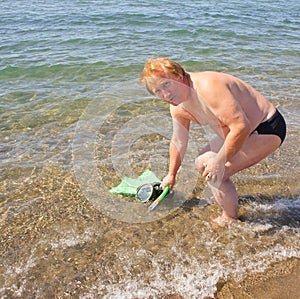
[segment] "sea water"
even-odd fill
[[[222,281],[242,279],[251,273],[262,272],[272,264],[300,255],[299,149],[299,68],[300,62],[299,1],[186,1],[182,3],[171,1],[39,1],[3,0],[0,4],[0,44],[1,206],[1,228],[0,295],[5,298],[15,297],[142,298],[161,298],[173,295],[183,298],[202,298],[213,295]],[[149,168],[162,178],[168,168],[168,147],[171,131],[170,118],[167,105],[149,95],[136,83],[146,58],[166,56],[179,62],[189,71],[212,70],[231,73],[247,81],[267,97],[285,116],[288,128],[287,138],[279,150],[256,166],[242,172],[234,177],[240,196],[240,223],[227,229],[215,229],[209,220],[220,213],[203,181],[198,178],[192,163],[198,151],[208,142],[211,133],[206,128],[192,127],[190,145],[173,200],[177,205],[169,207],[167,203],[156,214],[148,215],[133,199],[109,194],[109,189],[119,183],[124,176],[136,177]]]

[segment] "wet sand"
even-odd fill
[[[295,299],[300,297],[300,287],[299,283],[300,271],[300,260],[294,258],[283,262],[274,264],[266,271],[262,273],[250,275],[241,281],[220,281],[217,285],[218,289],[215,294],[214,299]],[[188,299],[178,295],[173,294],[163,297],[163,299]],[[207,297],[204,299],[212,299],[212,297]]]
[[[215,298],[220,299],[251,299],[255,298],[260,299],[295,299],[300,297],[300,286],[299,282],[300,274],[300,260],[295,258],[286,261],[274,264],[267,270],[262,273],[254,274],[250,275],[240,282],[235,281],[219,282],[218,286],[218,290],[215,295]]]
[[[0,291],[3,298],[65,298],[97,298],[97,296],[88,297],[98,284],[100,278],[104,285],[112,283],[117,285],[126,275],[123,265],[128,265],[128,270],[133,277],[147,278],[147,271],[154,271],[150,260],[158,256],[167,257],[169,262],[176,263],[176,258],[169,251],[175,233],[179,234],[182,243],[178,244],[186,255],[193,256],[205,254],[194,248],[195,235],[199,234],[197,226],[191,223],[202,223],[201,215],[209,216],[217,208],[211,205],[207,209],[194,206],[192,201],[177,212],[166,219],[148,224],[128,224],[115,221],[101,214],[75,187],[76,183],[69,173],[57,168],[40,173],[40,179],[9,196],[8,203],[14,199],[23,201],[23,205],[18,208],[11,207],[2,217],[0,243],[1,247],[0,258]],[[235,298],[242,299],[252,298],[263,299],[294,299],[300,297],[299,277],[300,273],[300,261],[296,258],[288,258],[283,261],[271,264],[266,271],[247,275],[240,281],[230,279],[218,282],[214,298],[223,299]],[[148,258],[140,257],[133,265],[126,260],[118,260],[118,252],[132,253],[140,247],[148,251]],[[160,297],[154,296],[137,297],[146,299],[161,298],[168,299],[185,298],[178,294],[166,293]],[[220,231],[220,240],[227,237]],[[165,264],[167,276],[170,264]],[[30,197],[31,204],[27,203]],[[155,240],[160,240],[158,245]]]
[[[191,281],[180,280],[180,283],[198,284],[205,288],[206,281],[218,271],[216,279],[209,286],[213,293],[217,284],[214,298],[223,299],[235,298],[240,299],[256,298],[261,299],[293,299],[300,298],[299,280],[300,264],[296,253],[289,255],[289,249],[298,250],[297,234],[292,228],[298,229],[300,221],[294,206],[287,206],[282,210],[271,209],[263,210],[254,207],[261,203],[265,208],[267,203],[272,203],[279,195],[291,203],[299,197],[298,174],[282,167],[287,164],[277,162],[287,160],[286,156],[291,151],[275,152],[272,157],[234,177],[240,197],[241,203],[239,213],[241,220],[246,219],[248,227],[241,226],[230,233],[226,228],[215,232],[210,226],[207,220],[218,215],[220,211],[216,205],[201,206],[199,199],[210,197],[204,193],[204,180],[200,180],[195,188],[195,199],[189,200],[179,209],[161,220],[145,223],[131,224],[114,220],[97,210],[82,193],[71,167],[62,167],[55,163],[40,167],[12,168],[4,171],[0,191],[4,196],[1,204],[0,235],[0,297],[5,298],[92,298],[101,298],[96,292],[102,292],[108,299],[112,291],[126,289],[127,283],[142,281],[145,290],[151,290],[153,278],[158,277],[157,281],[163,280],[165,289],[161,292],[158,285],[155,291],[157,295],[145,296],[149,291],[132,298],[147,299],[163,298],[168,299],[183,298],[176,287],[177,279],[176,275],[190,275]],[[243,273],[241,281],[234,280],[238,268],[228,255],[231,250],[243,265]],[[277,246],[285,250],[276,263],[269,262],[273,257],[267,254]],[[201,285],[201,266],[209,268],[211,272],[204,272],[204,286]],[[182,268],[181,272],[172,274],[178,263]],[[249,271],[244,257],[252,259]],[[266,224],[262,229],[257,222],[258,218]],[[255,271],[256,259],[260,259],[258,265],[262,268]],[[170,279],[176,292],[169,291]],[[217,265],[216,269],[210,268],[210,263]],[[210,240],[215,244],[205,246]],[[218,277],[227,277],[226,279],[218,281]],[[284,174],[275,177],[273,173]],[[169,250],[176,247],[177,251]]]

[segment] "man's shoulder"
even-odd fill
[[[206,70],[208,71],[193,72],[189,72],[190,76],[195,79],[200,79],[198,78],[205,79],[210,79],[216,77],[222,76],[222,75],[226,73],[224,73],[216,71]]]
[[[219,72],[213,71],[202,71],[204,72],[200,72],[190,73],[191,78],[196,89],[200,89],[212,88],[210,87],[218,82],[222,81],[227,78],[226,77],[227,74]]]
[[[235,77],[227,73],[212,71],[204,71],[206,72],[193,73],[192,78],[193,83],[195,88],[198,92],[199,94],[204,95],[209,95],[213,92],[217,90],[222,90],[223,88],[227,88],[233,84],[240,81]]]
[[[170,110],[172,118],[178,121],[183,122],[192,120],[192,116],[191,115],[187,110],[180,106],[174,106],[170,105]]]
[[[231,80],[235,78],[236,79],[234,76],[228,73],[215,71],[207,70],[209,71],[195,72],[191,72],[189,73],[192,79],[197,80],[207,81],[214,80]]]
[[[176,116],[180,117],[181,115],[185,110],[180,106],[178,106],[170,105],[170,110],[172,117],[178,117]]]

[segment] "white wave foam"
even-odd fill
[[[37,258],[35,254],[35,248],[31,253],[27,260],[23,261],[20,261],[20,262],[13,265],[8,265],[4,274],[3,273],[3,277],[8,278],[13,278],[13,281],[18,281],[17,277],[22,276],[20,277],[25,277],[28,272],[36,265],[36,262]],[[17,297],[22,297],[22,294],[26,288],[25,285],[25,279],[23,279],[19,280],[18,284],[13,284],[9,286],[7,284],[7,279],[5,279],[5,282],[2,288],[0,288],[0,294],[6,290],[12,290]]]
[[[237,280],[241,279],[250,273],[261,272],[265,271],[273,262],[284,260],[291,257],[300,257],[299,242],[295,248],[287,248],[279,244],[265,251],[258,251],[251,255],[240,255],[235,251],[230,249],[223,251],[223,256],[219,255],[212,255],[209,260],[202,261],[196,256],[190,256],[186,254],[179,248],[172,248],[172,255],[176,255],[178,262],[173,264],[168,258],[161,255],[151,258],[151,264],[154,270],[148,273],[143,273],[143,278],[139,276],[135,277],[131,275],[130,270],[135,262],[134,257],[129,258],[128,253],[125,259],[127,262],[123,265],[126,276],[118,280],[118,282],[104,282],[100,279],[95,283],[90,292],[85,294],[80,297],[81,299],[90,298],[117,299],[142,299],[151,296],[153,299],[168,295],[175,294],[191,299],[195,298],[200,299],[206,297],[213,297],[217,289],[216,285],[220,279],[225,280],[230,277]],[[142,249],[137,253],[145,258],[149,257],[148,252]],[[220,244],[214,244],[211,242],[208,246],[218,247]],[[108,277],[114,274],[107,272]]]
[[[53,248],[51,249],[66,248],[75,246],[79,244],[83,244],[91,240],[92,231],[88,228],[85,232],[79,235],[74,231],[73,230],[62,232],[61,233],[62,237],[60,237],[56,242],[51,240],[50,245]]]

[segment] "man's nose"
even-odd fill
[[[172,94],[171,93],[169,90],[164,90],[162,91],[163,99],[168,100],[170,99]]]

